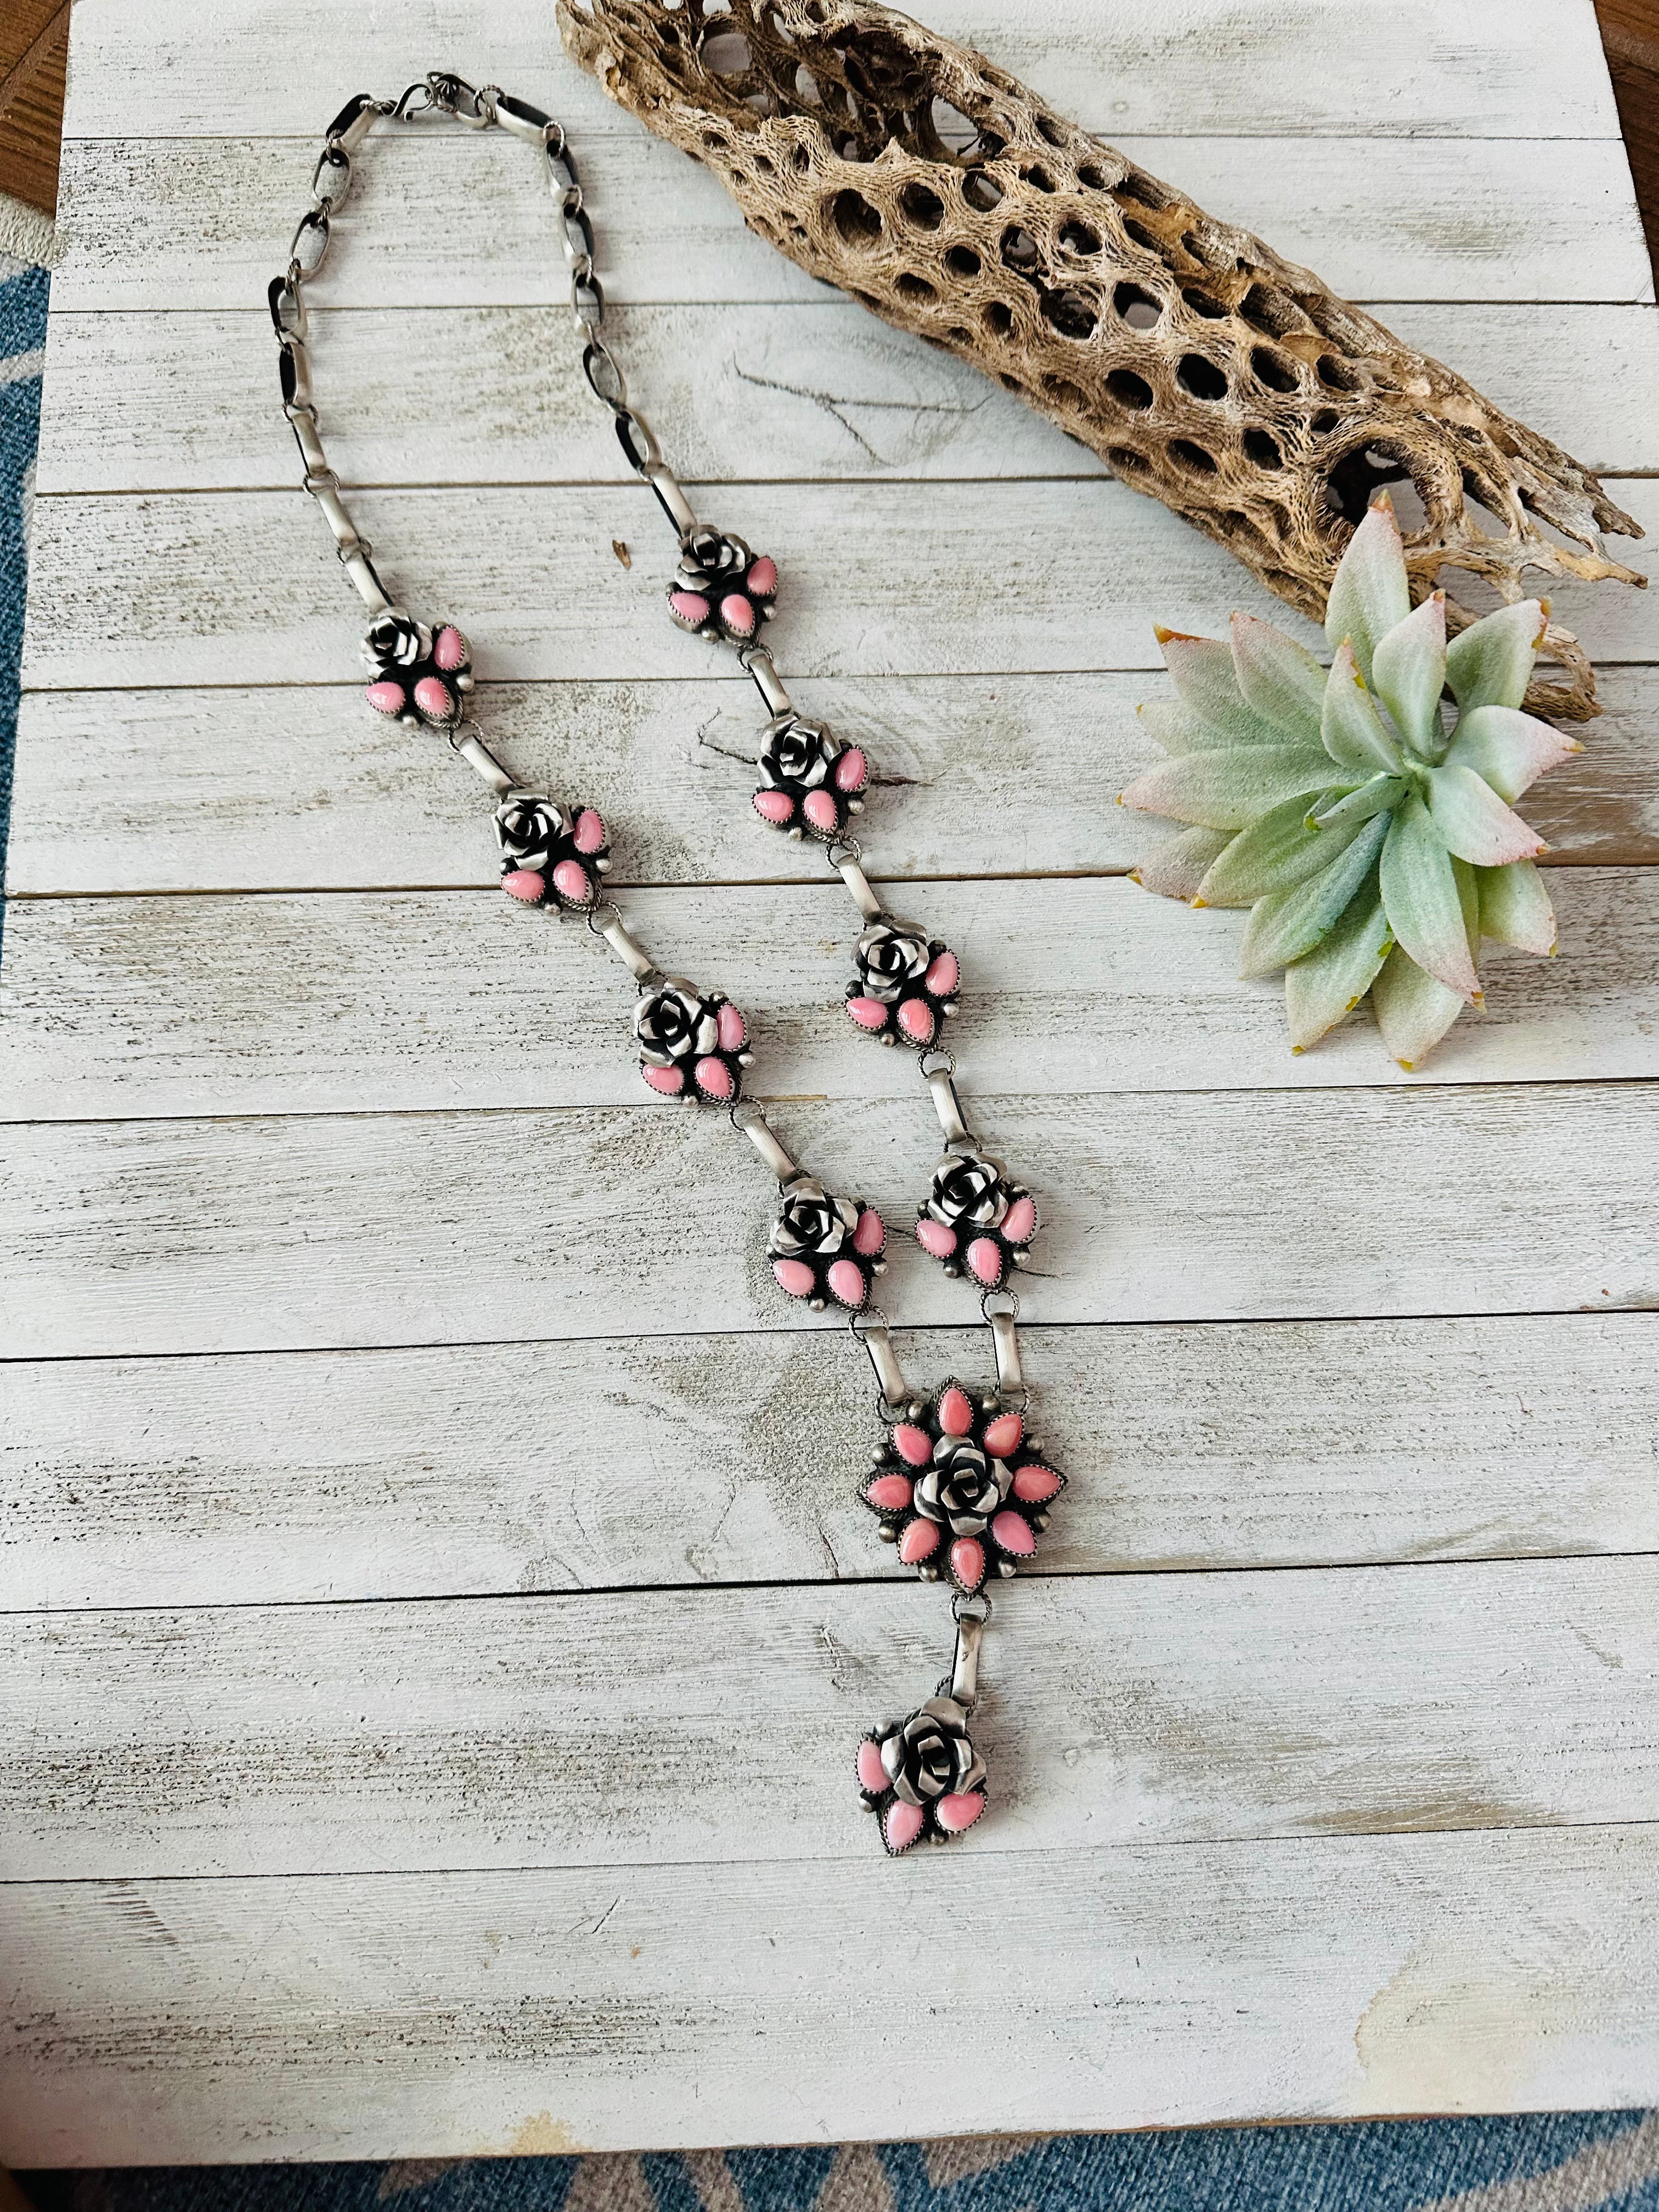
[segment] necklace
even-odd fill
[[[1030,1560],[1065,1480],[1026,1427],[1029,1401],[1015,1326],[1020,1302],[1008,1284],[1037,1230],[1036,1204],[970,1129],[940,1036],[957,1009],[959,963],[945,944],[884,908],[850,829],[872,780],[868,755],[795,707],[762,639],[780,589],[774,560],[700,520],[664,457],[602,333],[605,304],[581,186],[561,125],[509,94],[436,71],[392,100],[356,94],[327,129],[285,270],[269,286],[283,404],[304,464],[303,483],[330,526],[339,562],[368,610],[367,703],[378,713],[441,733],[491,789],[503,890],[523,906],[581,918],[635,979],[633,1030],[643,1082],[664,1101],[723,1107],[776,1181],[780,1198],[766,1252],[779,1291],[817,1310],[841,1308],[877,1375],[881,1434],[859,1491],[880,1535],[924,1580],[949,1582],[957,1639],[949,1672],[915,1711],[870,1730],[855,1749],[855,1782],[890,1855],[965,1832],[986,1810],[987,1770],[969,1736],[991,1582]],[[907,1382],[873,1287],[886,1266],[887,1229],[874,1207],[831,1191],[790,1154],[759,1104],[741,1097],[752,1055],[746,1019],[726,996],[659,968],[604,890],[612,861],[599,813],[520,783],[487,746],[474,720],[471,647],[455,623],[420,622],[387,594],[325,454],[313,392],[304,288],[324,267],[337,215],[351,192],[356,155],[378,120],[408,123],[426,113],[509,132],[537,148],[558,210],[583,373],[594,398],[611,410],[621,448],[675,529],[680,559],[666,591],[668,615],[682,629],[733,648],[766,706],[752,808],[763,824],[820,845],[861,917],[844,1011],[857,1029],[886,1046],[914,1050],[945,1139],[914,1232],[923,1251],[975,1289],[991,1335],[995,1384],[980,1392],[951,1376],[928,1396]]]

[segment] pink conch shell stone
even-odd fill
[[[756,792],[752,802],[755,810],[762,817],[773,824],[781,826],[791,819],[794,811],[794,801],[790,794],[781,790],[767,788]]]
[[[732,1097],[735,1086],[732,1073],[724,1061],[710,1054],[697,1060],[694,1070],[696,1085],[709,1097],[724,1100]]]
[[[368,703],[379,712],[390,715],[396,715],[403,711],[406,702],[402,685],[395,681],[383,680],[368,686],[365,696]]]
[[[873,1209],[866,1207],[859,1215],[853,1239],[854,1249],[865,1257],[875,1257],[883,1250],[885,1239],[884,1225],[879,1214]]]
[[[642,1066],[641,1073],[647,1085],[660,1094],[667,1096],[677,1096],[684,1091],[684,1077],[683,1070],[678,1066]]]
[[[982,1546],[973,1538],[958,1539],[951,1547],[950,1558],[952,1572],[963,1588],[971,1593],[977,1589],[986,1573],[986,1556]]]
[[[421,679],[415,686],[415,703],[424,714],[437,719],[446,719],[454,713],[454,702],[447,686],[435,677],[428,677]]]
[[[757,617],[754,608],[747,598],[734,592],[722,600],[720,611],[723,622],[731,629],[744,635],[750,634],[756,627]]]
[[[1004,1553],[1012,1556],[1026,1557],[1035,1553],[1036,1541],[1029,1525],[1019,1513],[1006,1509],[993,1518],[989,1532],[993,1539]]]
[[[867,1286],[863,1272],[853,1260],[843,1258],[834,1261],[828,1270],[827,1280],[831,1294],[843,1305],[854,1310],[861,1307],[867,1295]]]
[[[878,1744],[866,1738],[860,1746],[857,1761],[857,1772],[859,1783],[863,1789],[873,1795],[884,1793],[890,1785],[882,1764]]]
[[[1024,1503],[1036,1504],[1046,1502],[1057,1495],[1061,1486],[1060,1476],[1045,1467],[1033,1463],[1019,1469],[1015,1474],[1012,1485],[1013,1495]]]
[[[906,1000],[900,1006],[897,1017],[899,1026],[908,1038],[918,1043],[924,1043],[932,1039],[937,1024],[933,1011],[922,999]]]
[[[867,757],[861,748],[848,748],[840,757],[834,770],[834,779],[837,787],[844,793],[854,793],[861,790],[867,780],[868,771]]]
[[[945,1392],[939,1402],[939,1417],[940,1428],[945,1435],[958,1438],[969,1435],[973,1425],[973,1407],[965,1393],[954,1384]]]
[[[801,1297],[810,1296],[814,1287],[813,1271],[799,1260],[780,1258],[772,1261],[772,1270],[775,1279],[782,1290],[792,1297]]]
[[[592,898],[592,886],[587,873],[578,862],[566,858],[556,864],[553,871],[553,883],[556,889],[564,898],[577,903],[586,903]]]
[[[949,1835],[960,1833],[973,1824],[985,1809],[987,1800],[981,1792],[950,1793],[939,1799],[935,1814],[939,1825]]]
[[[693,625],[699,625],[707,621],[711,611],[709,600],[702,594],[676,589],[669,593],[669,603],[673,612],[684,621]]]
[[[918,1221],[916,1234],[918,1241],[931,1255],[939,1259],[948,1259],[956,1252],[957,1234],[946,1224],[926,1217]]]
[[[871,1505],[883,1511],[902,1511],[910,1505],[914,1486],[909,1477],[895,1473],[876,1477],[866,1486],[865,1495]]]
[[[1025,1246],[1035,1233],[1037,1225],[1035,1204],[1029,1195],[1016,1200],[1010,1209],[1002,1224],[1002,1233],[1009,1243],[1018,1246]]]
[[[866,996],[851,998],[847,1002],[847,1011],[855,1024],[868,1031],[878,1031],[885,1028],[887,1020],[887,1009],[880,1003]]]
[[[803,802],[803,810],[808,820],[814,827],[825,831],[833,830],[838,824],[839,814],[836,801],[830,793],[821,788],[809,792]]]
[[[1023,1420],[1018,1413],[1012,1413],[999,1416],[988,1424],[984,1433],[984,1448],[994,1457],[1005,1458],[1019,1446],[1023,1437]]]
[[[940,1530],[936,1523],[920,1518],[909,1523],[899,1542],[898,1557],[907,1565],[919,1564],[927,1559],[937,1548],[940,1540]]]
[[[930,1464],[933,1450],[932,1441],[924,1431],[912,1424],[903,1423],[896,1425],[892,1431],[892,1441],[901,1457],[912,1466],[921,1468]]]
[[[440,629],[434,642],[434,660],[441,670],[452,672],[464,665],[467,658],[465,641],[461,633],[453,626],[445,626]]]
[[[728,1001],[720,1008],[717,1019],[717,1041],[723,1051],[736,1052],[746,1041],[746,1029],[742,1013]]]
[[[889,1848],[895,1852],[900,1852],[913,1845],[920,1835],[925,1822],[925,1815],[921,1808],[896,1799],[889,1808],[883,1820],[884,1834]]]
[[[955,955],[948,951],[939,956],[931,964],[925,977],[926,988],[935,995],[942,999],[950,997],[957,991],[959,981],[959,966]]]
[[[969,1244],[966,1255],[968,1267],[976,1279],[988,1287],[994,1287],[1000,1280],[1003,1271],[1003,1259],[1001,1250],[994,1241],[988,1237],[977,1237]]]
[[[754,561],[747,572],[745,583],[748,589],[763,596],[773,596],[778,588],[778,576],[775,563],[770,556],[763,556]]]
[[[510,897],[527,902],[536,902],[541,901],[545,890],[544,878],[535,872],[520,870],[508,872],[501,879],[501,888]]]
[[[573,829],[573,842],[579,852],[590,855],[602,849],[605,841],[605,831],[602,817],[592,809],[584,808],[578,814]]]

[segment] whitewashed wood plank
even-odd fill
[[[707,1329],[835,1324],[785,1309],[762,1257],[771,1201],[722,1115],[655,1108],[11,1125],[0,1168],[0,1357],[283,1349],[677,1332],[693,1312]],[[979,1095],[975,1114],[983,1136],[1052,1204],[1028,1285],[1030,1321],[1195,1320],[1647,1308],[1656,1303],[1650,1195],[1658,1097],[1647,1085],[1585,1083],[1545,1087],[1147,1094],[1075,1099]],[[836,1188],[866,1195],[896,1224],[910,1218],[937,1154],[938,1134],[921,1100],[873,1102],[854,1118],[840,1105],[785,1102],[775,1115],[786,1141]],[[883,1293],[890,1315],[909,1325],[960,1324],[964,1291],[904,1243]],[[1563,1162],[1571,1163],[1571,1206],[1562,1205]]]
[[[860,312],[850,303],[823,299],[778,306],[620,307],[611,341],[676,467],[697,480],[900,476],[993,477],[1105,474],[1103,463],[973,369]],[[550,307],[317,311],[311,347],[324,391],[330,455],[345,483],[360,484],[627,480],[629,473],[607,416],[594,406],[568,353],[567,313]],[[272,404],[269,319],[258,310],[59,315],[52,319],[38,489],[43,492],[285,487],[295,481],[295,449]],[[1453,365],[1493,399],[1601,471],[1659,468],[1659,311],[1644,306],[1404,306],[1389,312],[1400,335]],[[197,404],[182,417],[175,397],[187,387]]]
[[[866,1366],[838,1337],[769,1334],[273,1356],[15,1363],[7,1371],[0,1459],[0,1604],[17,1607],[219,1605],[782,1580],[908,1578],[851,1492],[875,1432]],[[1045,1543],[1045,1570],[1065,1573],[1659,1551],[1652,1437],[1659,1428],[1659,1320],[1650,1313],[1526,1318],[1034,1329],[1024,1336],[1042,1435],[1077,1475]],[[983,1343],[959,1329],[897,1335],[901,1357],[916,1381],[983,1373]],[[574,1433],[602,1440],[602,1483],[580,1455],[526,1450],[525,1403],[558,1401]],[[810,1407],[813,1448],[802,1452],[800,1409]]]
[[[585,933],[480,892],[21,901],[10,910],[0,985],[0,1118],[16,1120],[640,1104],[641,1079],[623,1023],[632,985]],[[1048,1096],[1415,1083],[1387,1056],[1369,1017],[1352,1019],[1312,1052],[1290,1050],[1279,977],[1237,980],[1245,915],[1193,911],[1117,877],[928,885],[907,902],[960,957],[965,985],[949,1040],[969,1084],[1018,1082]],[[775,1094],[861,1101],[915,1096],[911,1055],[873,1049],[840,1011],[858,919],[837,881],[818,886],[639,892],[626,898],[629,925],[665,968],[719,985],[746,1012],[759,1058],[755,1079]],[[1437,1083],[1540,1082],[1659,1076],[1659,872],[1570,869],[1552,878],[1562,935],[1555,960],[1490,948],[1485,1014],[1462,1022],[1424,1071]]]
[[[12,895],[73,892],[447,884],[488,883],[492,848],[480,786],[437,744],[383,722],[349,687],[33,693],[21,702],[8,872]],[[1117,793],[1161,756],[1139,727],[1136,704],[1170,693],[1160,672],[831,681],[801,690],[803,703],[871,748],[878,781],[866,819],[867,842],[885,877],[1125,870],[1160,832],[1153,819],[1116,805]],[[821,854],[762,830],[749,805],[762,710],[746,679],[707,678],[648,683],[491,687],[480,705],[493,740],[520,774],[598,804],[625,850],[629,881],[823,880]],[[1586,748],[1528,793],[1526,809],[1559,860],[1613,865],[1659,861],[1659,673],[1614,667],[1601,675],[1604,714],[1580,732]]]
[[[1432,2112],[1648,2106],[1659,2098],[1651,1994],[1659,1961],[1650,1906],[1659,1834],[1632,1826],[1081,1850],[1042,1880],[1001,1853],[831,1864],[14,1887],[6,1893],[13,2033],[0,2052],[0,2151],[16,2166],[200,2160],[456,2155],[856,2138]],[[951,2064],[918,2065],[939,2044],[947,2007]]]
[[[1559,137],[1614,137],[1619,128],[1589,0],[1468,0],[1454,18],[1432,0],[1405,0],[1383,13],[1359,0],[1294,9],[1232,0],[1079,0],[1059,21],[1042,0],[931,0],[925,20],[945,35],[979,49],[1088,128],[1103,131],[1338,133]],[[392,90],[435,65],[453,66],[556,108],[571,126],[589,130],[616,112],[562,55],[551,14],[508,0],[429,0],[416,27],[313,0],[290,0],[283,13],[283,66],[272,70],[268,17],[249,0],[217,9],[210,40],[183,0],[135,9],[120,0],[80,0],[65,131],[73,137],[127,137],[137,113],[155,134],[198,137],[222,131],[319,133],[351,86]]]
[[[975,483],[731,486],[703,503],[708,513],[779,558],[784,592],[769,640],[787,677],[1042,672],[1153,665],[1153,623],[1213,635],[1235,607],[1265,616],[1313,644],[1323,640],[1223,551],[1152,500],[1106,481],[1005,483],[992,500]],[[24,680],[32,687],[351,681],[361,619],[310,501],[295,491],[46,498],[36,502]],[[390,582],[422,609],[462,622],[482,679],[683,678],[720,667],[722,650],[677,631],[661,598],[671,568],[666,529],[645,486],[586,488],[364,492],[352,504]],[[1659,598],[1621,585],[1563,583],[1550,589],[1557,614],[1599,662],[1659,662]],[[1632,478],[1613,487],[1638,521],[1659,523],[1659,480]],[[1654,559],[1652,538],[1618,548],[1644,574]],[[626,569],[611,549],[618,538],[639,550]]]
[[[1215,216],[1243,224],[1350,299],[1642,301],[1655,295],[1621,139],[1406,139],[1355,136],[1334,138],[1117,137],[1120,149],[1152,173],[1168,178]],[[64,256],[54,273],[54,310],[247,307],[261,302],[307,197],[318,137],[283,139],[127,137],[64,145],[58,221]],[[526,147],[501,133],[439,140],[413,131],[382,138],[361,161],[349,214],[341,218],[316,301],[369,306],[557,304],[566,290],[551,206]],[[720,180],[619,114],[608,131],[572,137],[599,243],[598,263],[608,298],[630,301],[805,300],[824,289],[749,230]]]
[[[862,1732],[932,1686],[948,1646],[948,1612],[936,1589],[878,1584],[325,1605],[0,1615],[0,1705],[9,1754],[0,1768],[0,1877],[14,1881],[587,1865],[861,1858],[876,1843],[850,1772]],[[1656,1820],[1659,1768],[1630,1752],[1659,1729],[1659,1563],[1609,1558],[1257,1573],[1036,1578],[1000,1587],[974,1735],[990,1771],[993,1812],[963,1840],[965,1854],[1073,1851],[1097,1845]]]

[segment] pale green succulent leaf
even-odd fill
[[[1413,1070],[1455,1022],[1466,1004],[1463,995],[1444,985],[1414,963],[1401,946],[1396,945],[1382,963],[1370,989],[1373,1011],[1387,1050],[1403,1068]]]
[[[1366,778],[1379,769],[1395,771],[1403,763],[1400,750],[1382,721],[1367,689],[1352,644],[1346,641],[1336,651],[1322,700],[1322,740],[1325,750],[1337,764]]]
[[[1313,793],[1329,786],[1331,763],[1324,753],[1288,744],[1272,747],[1250,745],[1190,754],[1155,766],[1121,793],[1122,804],[1217,830],[1240,830],[1286,799]]]
[[[1350,640],[1360,670],[1369,683],[1371,679],[1373,651],[1378,641],[1410,614],[1410,599],[1401,539],[1387,492],[1379,495],[1359,525],[1335,573],[1328,595],[1325,623],[1326,635],[1334,650]]]
[[[1352,900],[1372,875],[1389,831],[1391,817],[1382,815],[1362,824],[1347,847],[1322,873],[1291,890],[1261,899],[1253,908],[1244,933],[1239,972],[1242,977],[1258,975],[1297,961],[1313,950],[1340,919]]]
[[[1439,760],[1445,748],[1439,704],[1445,681],[1446,635],[1443,592],[1437,592],[1376,643],[1370,681],[1372,688],[1386,706],[1402,737],[1425,760]]]
[[[1468,767],[1446,765],[1427,771],[1429,811],[1436,830],[1449,852],[1474,866],[1495,868],[1543,851],[1545,842]]]
[[[1380,880],[1385,911],[1398,946],[1421,968],[1466,998],[1476,998],[1480,989],[1452,858],[1421,799],[1413,793],[1388,817],[1389,830],[1382,856]]]
[[[1305,817],[1310,826],[1320,829],[1334,828],[1349,822],[1356,824],[1394,806],[1403,798],[1408,787],[1400,777],[1381,772],[1354,788],[1335,796],[1328,795]]]
[[[1484,934],[1499,942],[1542,955],[1552,955],[1557,948],[1556,917],[1540,872],[1534,862],[1522,859],[1496,868],[1477,868],[1480,924]]]
[[[1342,915],[1314,949],[1285,969],[1286,1014],[1292,1050],[1307,1050],[1358,1004],[1387,956],[1393,942],[1377,887],[1372,882],[1353,897]]]
[[[1513,802],[1542,774],[1568,757],[1583,750],[1582,743],[1549,724],[1504,705],[1490,702],[1462,714],[1444,762],[1473,769],[1502,799]]]
[[[1232,838],[1199,886],[1198,902],[1205,905],[1243,906],[1272,894],[1287,890],[1324,870],[1346,847],[1362,825],[1358,819],[1332,832],[1310,829],[1306,799],[1297,796],[1272,809]]]
[[[1231,622],[1231,649],[1236,679],[1248,707],[1297,741],[1319,744],[1326,672],[1304,647],[1274,626],[1258,618],[1236,611]]]
[[[1182,703],[1236,744],[1277,745],[1287,742],[1286,735],[1249,707],[1238,685],[1230,646],[1217,641],[1172,632],[1159,627],[1154,631]]]
[[[1223,749],[1238,741],[1205,720],[1180,702],[1161,700],[1142,703],[1136,711],[1140,727],[1168,756],[1179,757],[1196,750]]]
[[[1200,827],[1188,829],[1158,846],[1134,866],[1133,877],[1144,888],[1164,896],[1189,902],[1196,896],[1203,878],[1216,858],[1232,841],[1232,832]]]
[[[1530,599],[1501,608],[1474,623],[1450,641],[1447,649],[1447,681],[1464,713],[1488,705],[1520,708],[1547,621],[1547,611],[1540,600]]]

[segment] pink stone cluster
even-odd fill
[[[959,987],[959,966],[955,953],[945,949],[933,957],[920,981],[896,1001],[884,1002],[856,985],[849,986],[845,1010],[857,1027],[889,1042],[901,1041],[920,1050],[935,1041],[943,1017],[955,1012],[955,997]]]
[[[553,903],[572,910],[591,906],[598,894],[596,878],[583,862],[594,860],[607,850],[604,820],[594,809],[584,808],[576,812],[568,842],[574,850],[555,860],[544,870],[520,867],[506,869],[501,878],[501,887],[509,897],[524,903],[539,905]]]
[[[896,1543],[900,1561],[931,1576],[944,1570],[956,1587],[970,1595],[981,1589],[991,1571],[1006,1575],[1035,1554],[1048,1508],[1065,1486],[1065,1477],[1044,1462],[1026,1438],[1022,1414],[979,1404],[959,1384],[951,1383],[916,1417],[895,1423],[860,1496],[882,1518],[884,1535]]]
[[[449,726],[459,718],[462,691],[471,686],[461,680],[470,677],[470,651],[465,636],[453,625],[443,625],[433,641],[429,662],[416,661],[407,668],[383,666],[366,691],[367,702],[378,712],[392,718],[411,713],[434,726]]]
[[[934,1218],[924,1210],[916,1224],[916,1240],[929,1255],[945,1262],[958,1262],[984,1289],[1000,1287],[1014,1264],[1014,1254],[1028,1247],[1038,1224],[1035,1203],[1029,1193],[1016,1196],[1000,1225],[969,1235],[963,1229]]]
[[[751,641],[771,611],[779,587],[778,574],[773,560],[766,555],[725,564],[735,572],[721,575],[719,560],[702,564],[689,555],[666,594],[672,619],[685,630],[740,645]],[[722,545],[746,550],[737,539],[725,539]]]
[[[858,1212],[854,1228],[836,1257],[827,1260],[781,1256],[772,1259],[772,1273],[781,1289],[792,1297],[809,1300],[826,1295],[850,1312],[862,1309],[872,1292],[871,1267],[862,1263],[879,1260],[885,1245],[885,1227],[878,1212],[866,1206]]]
[[[851,746],[839,753],[827,783],[798,793],[781,785],[760,788],[754,794],[752,803],[757,814],[773,826],[786,830],[799,822],[821,838],[833,838],[846,826],[846,800],[864,792],[870,775],[867,757],[861,747]]]

